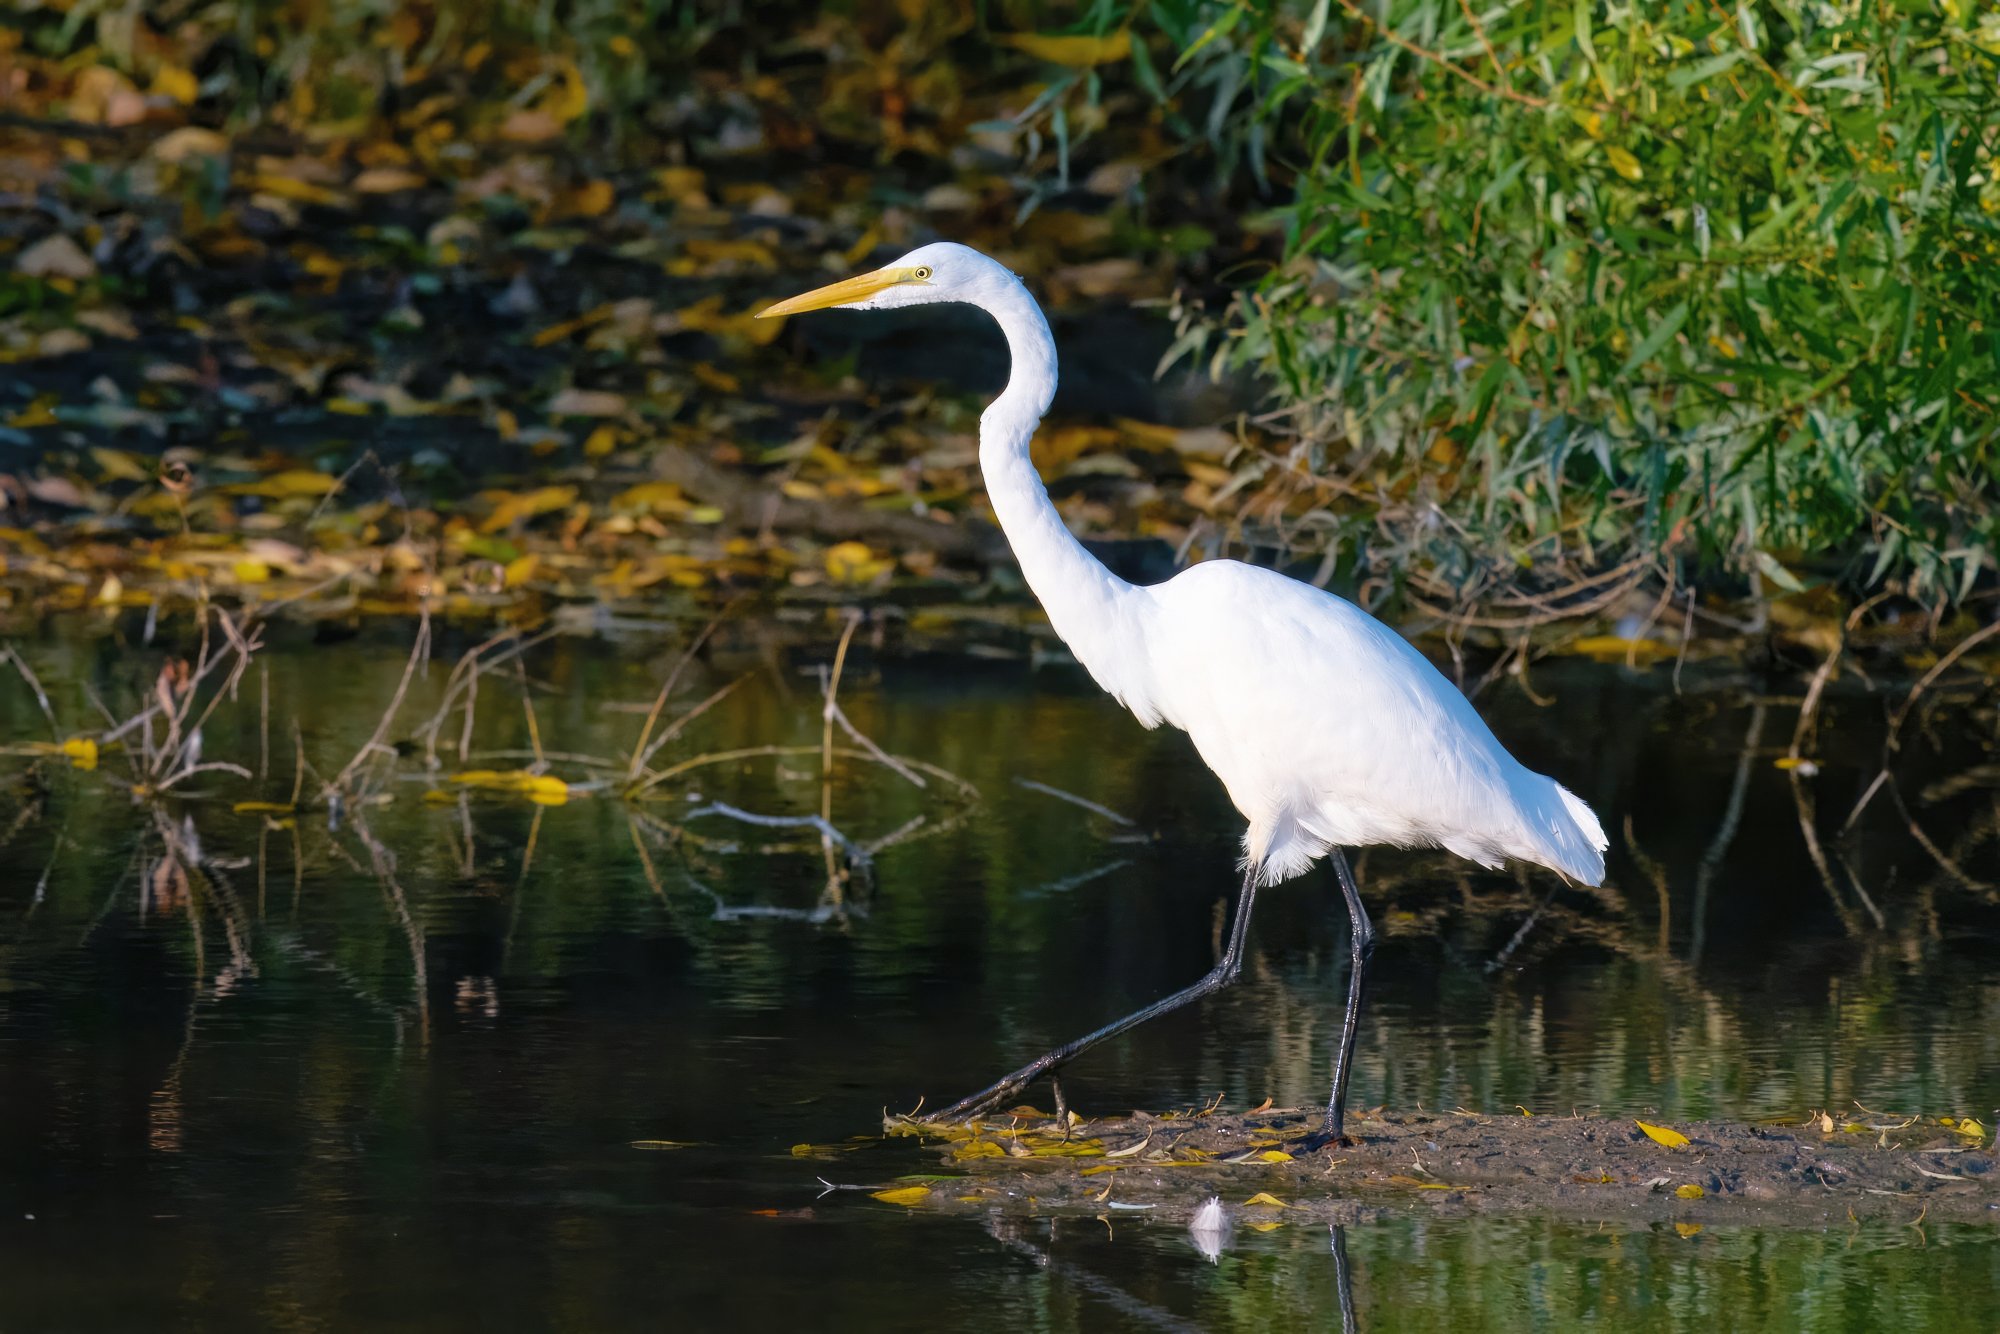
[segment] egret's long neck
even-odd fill
[[[1035,428],[1052,400],[1056,384],[1056,349],[1045,317],[1025,288],[1012,278],[981,297],[981,304],[997,320],[1009,343],[1012,365],[1008,386],[982,415],[980,459],[990,501],[1027,580],[1059,634],[1102,685],[1136,707],[1129,684],[1122,687],[1110,678],[1130,672],[1130,665],[1121,665],[1115,647],[1130,619],[1138,614],[1132,586],[1111,573],[1076,541],[1053,504],[1032,463],[1029,447]]]

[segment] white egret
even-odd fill
[[[1256,891],[1297,875],[1324,856],[1333,863],[1350,916],[1351,976],[1323,1135],[1314,1144],[1344,1139],[1344,1105],[1373,932],[1341,847],[1358,845],[1439,846],[1491,868],[1510,858],[1540,864],[1588,885],[1600,884],[1607,839],[1590,807],[1552,779],[1526,769],[1504,749],[1464,696],[1408,642],[1358,607],[1334,595],[1264,568],[1221,559],[1199,563],[1161,584],[1137,587],[1112,574],[1070,533],[1030,460],[1030,440],[1057,387],[1057,354],[1047,320],[1021,281],[998,262],[960,243],[936,243],[916,249],[887,267],[808,292],[759,312],[765,318],[826,308],[881,309],[951,301],[977,306],[996,319],[1013,359],[1009,383],[981,418],[980,461],[991,504],[1026,578],[1057,632],[1096,681],[1150,728],[1166,721],[1186,731],[1247,822],[1241,887],[1223,957],[1201,981],[1044,1055],[934,1116],[939,1120],[966,1118],[997,1106],[1099,1042],[1208,994],[1237,978]]]

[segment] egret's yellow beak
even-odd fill
[[[867,299],[890,287],[906,283],[923,283],[930,279],[929,269],[921,267],[883,268],[837,282],[775,304],[757,313],[756,318],[780,317],[843,305]]]

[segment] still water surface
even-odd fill
[[[617,799],[424,798],[421,746],[407,745],[378,802],[330,830],[321,811],[286,829],[231,803],[290,794],[294,720],[315,773],[334,773],[367,737],[402,671],[408,629],[324,645],[286,634],[267,657],[271,728],[260,734],[260,674],[210,724],[206,753],[267,771],[261,786],[222,777],[165,813],[137,807],[98,772],[10,785],[0,815],[0,1328],[1338,1329],[1334,1239],[1323,1229],[1240,1230],[1212,1265],[1177,1227],[1144,1219],[928,1219],[818,1182],[883,1183],[937,1160],[872,1135],[883,1110],[960,1095],[1050,1044],[1187,982],[1214,958],[1241,826],[1181,735],[1143,732],[1069,665],[1034,662],[1005,631],[976,646],[855,653],[840,694],[856,725],[889,750],[958,774],[980,797],[852,759],[836,764],[827,813],[856,842],[884,841],[868,875],[834,886],[816,834],[737,823],[713,805],[798,817],[822,809],[817,750],[691,768],[635,819]],[[1800,681],[1723,665],[1642,671],[1578,663],[1538,670],[1539,705],[1510,683],[1480,699],[1507,744],[1593,801],[1614,837],[1610,889],[1592,893],[1416,854],[1371,854],[1361,881],[1384,937],[1355,1077],[1355,1106],[1748,1118],[1865,1107],[1989,1118],[2000,1101],[2000,919],[1991,695],[1946,704],[1904,743],[1896,787],[1933,852],[1885,797],[1834,838],[1881,761],[1885,702],[1853,681],[1834,688],[1804,780],[1778,767],[1796,722]],[[1344,1229],[1360,1329],[1982,1329],[2000,1322],[2000,1233],[1909,1223],[1890,1205],[1838,1232],[1744,1226],[1700,1231],[1385,1211]],[[1345,928],[1332,882],[1311,877],[1268,897],[1239,986],[1093,1054],[1065,1083],[1085,1111],[1320,1100],[1344,986]],[[819,741],[818,638],[750,624],[725,633],[675,697],[678,710],[739,675],[746,683],[678,736],[663,758]],[[539,738],[551,753],[624,755],[675,647],[571,638],[528,655]],[[92,716],[82,683],[119,708],[143,691],[162,656],[111,633],[58,632],[24,646],[75,727]],[[530,746],[517,680],[486,682],[474,744],[501,751]],[[404,742],[434,706],[460,642],[448,634],[389,737]],[[0,691],[6,739],[47,734],[31,699],[10,680]],[[1802,810],[1822,840],[1823,874],[1802,832]],[[1021,780],[1096,802],[1121,823]]]

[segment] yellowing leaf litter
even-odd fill
[[[905,1187],[871,1192],[871,1198],[887,1203],[905,1206],[913,1206],[921,1203],[928,1198],[931,1192],[929,1186],[913,1185]]]
[[[1642,1121],[1633,1122],[1646,1136],[1662,1146],[1672,1149],[1687,1147],[1690,1142],[1686,1136],[1675,1130]]]

